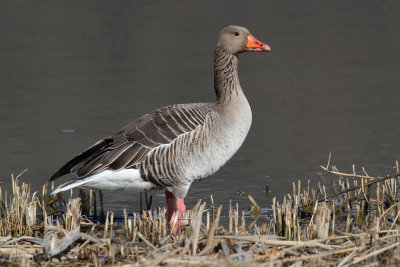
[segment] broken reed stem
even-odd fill
[[[222,206],[215,210],[213,198],[210,212],[206,211],[207,217],[202,216],[205,211],[205,204],[200,202],[190,211],[185,212],[185,219],[190,225],[184,229],[181,237],[169,236],[167,232],[167,222],[165,218],[165,209],[144,211],[141,217],[133,213],[133,218],[129,218],[125,209],[123,225],[127,242],[115,242],[117,232],[114,223],[114,212],[107,212],[103,237],[108,241],[101,245],[88,245],[97,241],[88,239],[84,242],[69,243],[70,250],[66,253],[76,260],[80,254],[90,250],[91,255],[84,254],[87,258],[93,259],[93,264],[99,266],[100,260],[105,264],[130,263],[134,261],[143,265],[165,265],[172,261],[190,264],[198,262],[204,265],[219,265],[222,258],[233,265],[237,262],[245,262],[248,266],[253,265],[255,260],[265,261],[278,266],[283,263],[302,265],[309,263],[311,259],[316,266],[340,264],[344,265],[365,263],[367,261],[375,266],[379,266],[379,259],[388,254],[395,259],[399,253],[399,226],[400,208],[396,202],[399,198],[397,189],[399,178],[388,181],[387,179],[398,177],[398,174],[369,182],[347,179],[338,180],[344,197],[330,203],[318,200],[315,196],[316,190],[309,185],[301,187],[300,182],[292,184],[292,195],[286,195],[281,205],[274,197],[273,202],[272,220],[267,224],[257,225],[253,223],[246,229],[244,211],[240,211],[241,217],[239,222],[239,208],[237,202],[235,209],[230,204],[229,213],[229,232],[219,225]],[[55,233],[53,241],[57,245],[59,240],[76,231],[80,215],[74,210],[81,210],[79,206],[74,208],[69,206],[65,215],[65,224],[56,229],[51,226],[47,228]],[[13,192],[20,209],[14,211],[20,218],[29,213],[24,211],[26,197],[30,192],[30,186],[18,186],[17,182],[13,180]],[[377,200],[369,198],[368,185],[377,184]],[[251,217],[256,214],[258,205],[253,198],[249,196]],[[284,236],[287,240],[277,237],[268,236],[272,229],[278,234]],[[318,188],[322,195],[326,194],[326,185],[322,184]],[[43,193],[38,205],[48,204]],[[18,225],[18,231],[25,229]],[[0,187],[0,197],[4,195]],[[58,248],[50,251],[62,251]],[[370,213],[364,214],[366,208]],[[1,202],[3,206],[7,199]],[[142,245],[135,241],[142,241]],[[346,233],[342,233],[345,227]],[[205,221],[206,226],[201,224]],[[2,242],[0,237],[0,248]],[[73,264],[82,263],[78,261]]]
[[[113,229],[114,217],[114,213],[115,212],[111,211],[110,226],[110,240],[112,240],[113,236]]]
[[[108,232],[109,216],[109,211],[107,211],[106,219],[104,227],[104,233],[103,238],[106,238]]]
[[[93,215],[93,191],[91,188],[89,191],[89,215]]]
[[[229,233],[232,233],[233,231],[233,215],[232,206],[232,202],[230,199],[229,204]]]
[[[35,194],[31,195],[31,188],[30,184],[23,184],[19,185],[18,179],[25,171],[16,177],[11,174],[12,190],[13,194],[9,196],[11,198],[9,203],[7,192],[3,193],[0,186],[0,236],[6,236],[10,235],[15,236],[32,235],[33,233],[32,226],[34,226],[36,222],[37,210],[38,207],[43,207],[44,199],[42,194],[42,200],[35,196]]]
[[[218,227],[220,217],[221,209],[222,211],[222,206],[219,206],[217,210],[216,216],[212,223],[210,228],[208,230],[207,242],[205,247],[202,253],[204,254],[208,254],[212,249],[213,248],[212,246],[215,234],[215,232]]]
[[[360,189],[366,186],[369,186],[373,184],[382,182],[386,180],[394,178],[400,176],[400,173],[398,173],[385,177],[373,180],[363,185],[358,186],[347,189],[331,195],[327,196],[324,198],[319,200],[319,201],[323,201],[326,199],[328,199],[336,197],[342,194],[343,194]]]
[[[238,233],[239,231],[239,210],[238,203],[236,203],[236,209],[234,211],[234,215],[235,229],[235,233]]]
[[[192,255],[196,255],[197,251],[198,243],[199,239],[200,227],[201,227],[203,211],[204,211],[206,203],[205,203],[201,205],[200,206],[193,220],[194,220],[192,223]]]
[[[124,207],[124,225],[125,235],[128,240],[129,233],[128,226],[128,218],[126,209]]]
[[[211,207],[212,221],[216,220],[215,219],[215,208],[213,196],[212,195],[210,196],[211,202]]]
[[[358,175],[354,173],[353,174],[345,173],[342,172],[329,170],[327,167],[321,165],[320,167],[328,173],[329,173],[341,176],[353,177],[369,179],[374,179],[377,177],[374,177],[366,175]]]

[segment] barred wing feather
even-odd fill
[[[123,128],[113,136],[106,137],[95,144],[71,160],[52,176],[50,181],[66,174],[73,173],[79,178],[84,178],[105,170],[119,170],[123,168],[133,168],[144,159],[151,149],[164,144],[168,144],[172,142],[180,135],[195,130],[197,126],[203,125],[207,115],[212,109],[211,104],[191,104],[175,105],[162,108],[145,115],[134,121]]]

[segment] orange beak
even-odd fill
[[[248,36],[248,41],[245,48],[246,51],[261,52],[267,52],[271,50],[271,47],[259,41],[251,35]]]

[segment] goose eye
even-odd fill
[[[239,32],[235,32],[234,34],[235,36],[239,36],[240,35]]]

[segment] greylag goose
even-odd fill
[[[230,159],[243,143],[250,127],[252,118],[251,109],[239,83],[237,68],[238,64],[238,54],[246,51],[255,52],[270,51],[270,47],[254,38],[246,28],[238,26],[227,26],[220,32],[215,52],[214,63],[214,87],[217,98],[213,103],[179,104],[160,108],[143,116],[127,125],[114,135],[101,140],[68,162],[51,177],[50,181],[67,174],[73,173],[75,178],[59,186],[52,194],[56,194],[76,187],[85,188],[135,191],[159,189],[165,188],[166,197],[168,208],[168,221],[170,226],[177,219],[176,229],[185,209],[184,199],[192,182],[202,179],[214,173]]]

